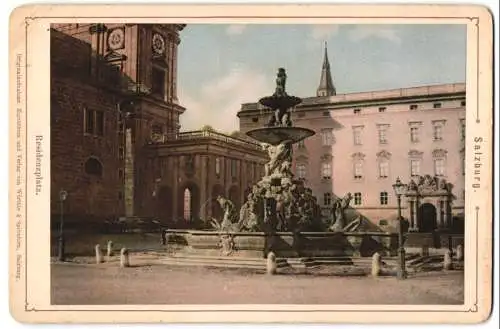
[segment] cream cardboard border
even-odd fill
[[[334,322],[373,323],[381,322],[428,323],[474,323],[486,320],[491,312],[492,294],[492,162],[493,155],[492,18],[487,8],[476,6],[424,5],[143,5],[31,5],[17,8],[11,16],[10,27],[10,164],[10,296],[11,312],[18,321],[30,322],[267,322],[330,323]],[[434,306],[334,305],[329,306],[309,305],[233,305],[229,306],[205,305],[159,306],[153,305],[81,306],[50,306],[50,265],[48,261],[49,250],[50,176],[50,138],[49,27],[52,22],[116,22],[117,20],[134,23],[257,23],[348,24],[352,23],[393,24],[467,24],[467,96],[466,187],[466,229],[465,304],[456,306],[438,305]],[[35,135],[42,135],[45,147],[42,170],[44,189],[42,194],[34,196]],[[474,152],[482,152],[480,173],[474,173]],[[472,188],[479,178],[481,188]],[[480,137],[484,141],[480,143],[473,140]],[[479,144],[480,150],[473,150]]]

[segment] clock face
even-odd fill
[[[163,55],[165,51],[165,41],[163,37],[159,34],[155,33],[153,36],[152,48],[153,48],[154,53],[159,55]]]
[[[125,38],[124,31],[122,28],[118,28],[110,31],[108,35],[108,45],[109,49],[114,50],[124,48],[124,44]]]

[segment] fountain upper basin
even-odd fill
[[[301,103],[303,101],[299,98],[294,96],[286,95],[280,96],[272,95],[274,96],[269,96],[261,98],[259,101],[259,103],[266,107],[268,107],[272,109],[287,109],[295,106]]]
[[[248,131],[246,134],[257,141],[273,145],[278,145],[285,141],[289,141],[292,143],[296,143],[315,134],[314,131],[306,128],[298,127],[265,127]]]

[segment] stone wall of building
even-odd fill
[[[160,129],[161,133],[176,133],[179,128],[179,116],[185,109],[172,102],[177,99],[174,85],[176,78],[176,56],[179,28],[172,25],[107,24],[97,32],[91,27],[96,24],[54,24],[51,33],[51,166],[52,214],[56,219],[60,210],[58,196],[60,188],[67,190],[69,195],[64,207],[67,220],[101,221],[127,215],[135,215],[134,208],[138,201],[134,194],[137,183],[142,180],[135,175],[135,163],[140,162],[144,147],[151,138],[153,130]],[[153,65],[151,57],[152,30],[165,34],[165,52],[161,59],[155,59],[155,63],[167,62],[164,97],[146,93],[130,98],[137,91],[143,92],[142,85],[151,90],[151,84],[148,67]],[[124,30],[124,43],[115,49],[110,49],[106,42],[110,32],[118,28]],[[130,128],[130,142],[127,148],[125,141],[125,127]],[[133,112],[133,116],[126,119],[123,114],[128,111]],[[125,170],[126,155],[128,155],[129,170]],[[143,37],[139,39],[139,33],[145,33]],[[125,198],[129,206],[125,210]]]
[[[117,120],[115,95],[85,83],[79,83],[71,79],[61,78],[53,73],[51,84],[51,210],[53,214],[59,213],[58,195],[61,188],[69,193],[65,206],[65,212],[67,216],[88,217],[106,217],[120,214],[123,202],[120,198],[121,182],[118,171],[121,166],[116,129]],[[102,134],[96,131],[92,133],[85,132],[85,116],[90,111],[98,111],[102,113]]]
[[[215,198],[220,195],[229,198],[239,208],[245,200],[250,188],[262,177],[263,165],[267,159],[267,155],[255,145],[217,133],[215,138],[207,137],[192,136],[183,140],[173,140],[151,146],[146,160],[137,169],[137,177],[141,179],[140,189],[136,191],[141,202],[136,211],[142,215],[158,217],[165,225],[188,225],[191,220],[205,220],[210,217],[220,218],[222,212]],[[186,203],[184,197],[187,189],[191,198],[190,207],[190,216],[185,213]],[[229,139],[221,142],[221,137]]]

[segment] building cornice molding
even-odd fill
[[[323,97],[303,98],[303,102],[294,109],[295,112],[327,110],[342,110],[360,107],[368,107],[385,106],[407,104],[430,102],[465,99],[465,91],[437,95],[409,96],[365,100],[331,101],[331,97]],[[245,115],[254,115],[263,111],[263,109],[258,109],[255,103],[247,103],[242,105],[242,109],[237,114],[238,117]],[[321,99],[321,102],[311,102],[312,99]],[[434,110],[445,110],[448,108],[440,108]]]

